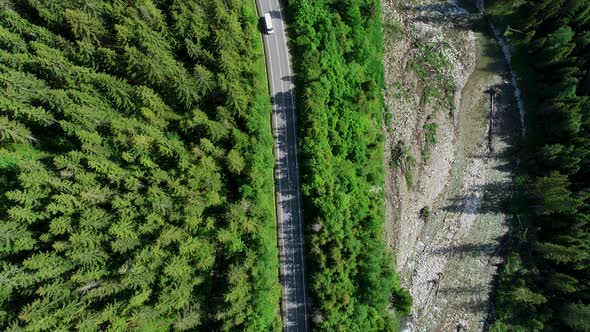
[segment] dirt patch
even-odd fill
[[[387,138],[386,160],[393,168],[388,175],[388,182],[396,184],[388,187],[388,198],[398,217],[404,219],[402,223],[395,223],[398,229],[393,230],[399,237],[389,234],[390,244],[396,249],[398,270],[404,266],[420,232],[423,225],[419,211],[436,199],[445,189],[454,159],[455,116],[461,99],[461,91],[475,64],[474,52],[475,48],[473,32],[464,29],[462,38],[456,34],[452,22],[458,22],[461,14],[457,7],[449,6],[445,3],[428,1],[409,1],[402,7],[385,4],[385,52],[384,63],[387,85],[385,96],[392,120],[386,129],[388,133]],[[435,85],[444,86],[446,81],[451,84],[449,89],[439,88],[440,100],[451,100],[450,105],[425,102],[425,91]],[[446,62],[445,64],[435,64],[436,68],[424,68],[430,65],[422,63],[425,56],[420,47],[427,47],[439,52]],[[437,127],[436,144],[427,147],[424,127],[429,123],[435,123]],[[395,167],[397,153],[391,153],[400,145],[406,147],[405,155],[400,158],[413,160],[408,167]],[[429,148],[428,155],[424,154],[425,148]],[[426,75],[419,73],[426,70]],[[411,173],[410,180],[407,173]]]
[[[387,86],[385,94],[390,116],[386,124],[386,161],[389,167],[386,180],[387,210],[387,237],[389,246],[396,254],[396,264],[404,286],[410,289],[415,302],[406,330],[435,331],[448,331],[463,327],[470,331],[482,329],[486,318],[491,280],[495,274],[501,240],[508,230],[504,204],[511,190],[511,173],[514,166],[512,142],[519,136],[518,111],[514,109],[504,61],[491,37],[481,33],[485,28],[477,23],[481,20],[452,1],[421,0],[395,4],[384,1],[384,63]],[[492,113],[492,99],[489,93],[494,93],[494,107]]]

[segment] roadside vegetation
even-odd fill
[[[0,0],[0,237],[0,330],[55,331],[119,331],[222,330],[263,331],[280,329],[278,263],[274,223],[272,137],[269,123],[270,107],[264,74],[264,61],[253,0],[118,1],[24,0]],[[358,294],[379,301],[380,314],[388,297],[377,282],[392,284],[392,270],[388,267],[371,274],[373,265],[385,262],[380,242],[369,241],[380,231],[380,200],[372,203],[376,222],[364,215],[368,228],[353,245],[376,244],[360,261],[368,286],[349,298],[355,304]],[[370,99],[375,108],[379,103],[377,80]],[[356,144],[359,156],[366,157],[365,145]],[[381,180],[379,167],[374,167],[375,183]],[[341,289],[342,284],[330,283],[324,289]],[[379,154],[372,148],[374,164],[379,164]],[[349,268],[348,253],[341,253]],[[354,207],[362,214],[370,208]],[[338,257],[338,246],[330,257]]]
[[[494,320],[491,331],[590,331],[590,213],[588,207],[590,196],[590,116],[589,110],[590,80],[590,0],[565,0],[514,1],[502,0],[496,2],[487,10],[494,22],[498,24],[515,49],[514,66],[522,81],[527,107],[527,133],[525,151],[521,155],[521,174],[516,180],[518,198],[515,204],[515,220],[504,267],[500,277],[494,307]]]
[[[302,163],[304,210],[308,227],[307,238],[308,268],[310,272],[309,285],[315,304],[311,317],[317,328],[332,331],[368,331],[397,329],[399,315],[408,312],[411,306],[409,294],[400,287],[391,256],[386,252],[383,236],[384,210],[384,178],[382,125],[384,106],[382,94],[383,80],[380,5],[378,0],[325,1],[291,0],[288,7],[291,19],[291,39],[297,73],[298,91],[299,140]]]

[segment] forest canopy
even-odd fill
[[[590,331],[590,182],[590,0],[537,0],[519,1],[497,0],[488,8],[492,20],[502,28],[515,50],[514,64],[523,85],[527,108],[527,136],[522,157],[521,173],[516,180],[518,199],[515,205],[516,220],[504,268],[500,277],[494,307],[495,319],[490,331]]]
[[[311,316],[316,328],[328,331],[364,331],[397,330],[396,316],[409,311],[412,302],[409,294],[399,286],[399,281],[393,267],[393,259],[387,252],[383,237],[384,209],[384,191],[383,136],[381,132],[384,106],[381,90],[383,86],[382,49],[380,2],[376,0],[354,0],[340,1],[318,0],[290,0],[288,6],[291,23],[290,33],[293,46],[297,85],[300,154],[302,159],[302,188],[304,196],[309,278],[309,287],[315,303]]]
[[[0,0],[0,223],[0,331],[24,328],[28,331],[105,331],[234,330],[258,331],[280,329],[278,269],[278,257],[274,225],[272,139],[269,120],[271,110],[264,74],[264,61],[253,0],[87,0]]]

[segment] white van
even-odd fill
[[[274,32],[273,27],[272,20],[271,16],[269,12],[268,12],[264,14],[264,20],[267,34],[271,34]]]

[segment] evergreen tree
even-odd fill
[[[588,331],[588,309],[590,294],[586,285],[590,280],[590,232],[587,209],[588,199],[588,157],[590,153],[588,117],[588,88],[587,73],[590,56],[587,38],[590,0],[537,0],[517,1],[497,0],[492,6],[490,12],[494,21],[519,32],[508,35],[515,51],[515,68],[522,76],[527,106],[528,134],[521,170],[522,175],[517,182],[519,197],[514,209],[519,214],[519,222],[514,228],[515,235],[510,243],[507,262],[501,274],[495,302],[495,320],[491,331],[525,331],[536,330],[559,331]],[[525,57],[533,61],[522,61]]]
[[[273,330],[279,327],[278,258],[274,228],[272,136],[268,119],[271,110],[264,77],[264,61],[253,2],[238,0],[228,2],[179,0],[171,1],[74,1],[0,0],[0,175],[4,183],[0,193],[0,305],[0,330],[62,331],[79,330],[89,331],[252,330]]]

